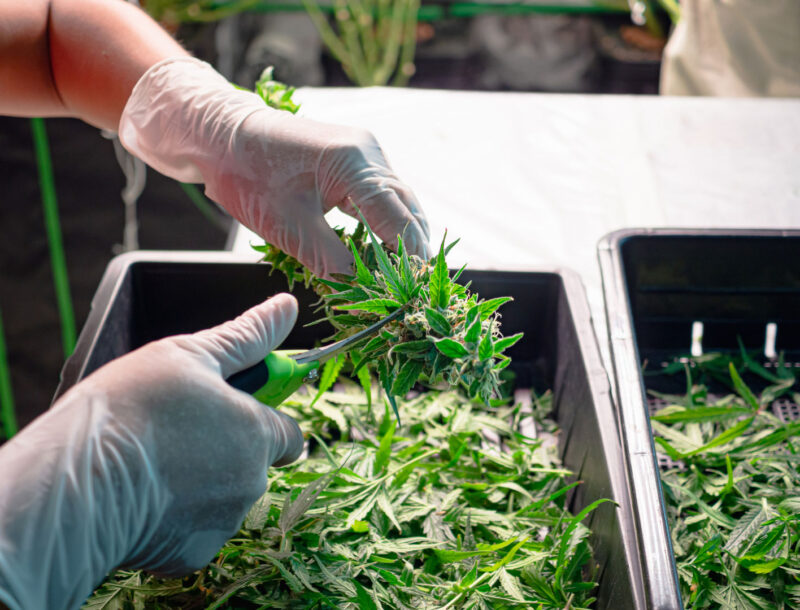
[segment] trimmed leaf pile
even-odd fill
[[[751,609],[800,608],[800,420],[781,421],[770,409],[777,401],[789,399],[800,405],[794,377],[781,361],[768,370],[744,351],[739,359],[713,353],[691,360],[691,367],[677,362],[667,372],[686,369],[688,384],[686,396],[656,395],[669,403],[651,417],[658,449],[674,463],[662,472],[663,488],[684,603],[687,608],[726,608]],[[720,397],[711,395],[708,385],[724,383],[731,393]],[[745,376],[766,387],[759,393],[754,393],[741,376]]]
[[[567,484],[568,472],[560,468],[551,434],[532,439],[518,432],[521,420],[532,416],[523,406],[478,407],[453,391],[429,391],[403,403],[404,425],[398,426],[384,401],[370,400],[353,382],[316,398],[299,391],[281,407],[298,421],[312,444],[307,458],[288,467],[271,470],[267,493],[251,509],[239,534],[229,542],[207,568],[183,580],[162,581],[138,572],[119,572],[96,592],[86,608],[124,607],[136,601],[140,608],[235,608],[443,609],[586,608],[592,603],[592,567],[587,528],[581,522],[599,501],[573,517],[564,508],[566,493],[578,483]],[[550,394],[534,400],[537,417],[550,432],[553,426],[537,415],[549,408]]]
[[[353,374],[358,375],[368,395],[370,391],[368,370],[374,371],[396,410],[394,397],[406,395],[418,381],[431,388],[444,384],[449,387],[461,387],[468,397],[479,399],[487,405],[501,396],[501,372],[511,361],[503,352],[522,338],[522,333],[507,337],[501,335],[498,308],[513,299],[506,297],[482,300],[465,285],[456,283],[463,269],[450,276],[445,256],[455,243],[446,246],[443,239],[437,256],[428,261],[409,255],[400,238],[397,254],[380,245],[367,224],[359,224],[353,235],[341,234],[355,258],[355,276],[339,276],[335,282],[316,278],[294,259],[268,244],[255,247],[273,267],[286,275],[290,282],[303,281],[321,295],[321,311],[337,331],[332,339],[341,339],[355,333],[400,308],[406,311],[402,318],[385,326],[377,336],[363,342],[337,361],[330,361],[322,374],[321,391],[326,391],[348,361]]]

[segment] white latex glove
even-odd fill
[[[162,173],[185,182],[205,182],[207,195],[227,209],[237,220],[320,275],[351,273],[352,257],[322,216],[335,206],[356,218],[360,209],[376,235],[394,247],[400,234],[410,253],[429,258],[429,225],[412,191],[395,176],[372,134],[364,130],[316,122],[268,107],[256,94],[238,90],[204,62],[191,58],[173,58],[154,65],[138,81],[120,119],[119,138],[125,148]]]
[[[250,505],[266,490],[268,466],[293,462],[303,449],[302,433],[294,420],[228,385],[223,379],[256,363],[284,339],[296,321],[297,305],[293,297],[284,294],[275,297],[226,324],[191,335],[178,336],[151,343],[102,367],[63,396],[49,411],[37,419],[0,449],[0,601],[12,609],[77,608],[111,569],[121,565],[146,569],[161,575],[180,575],[205,566],[224,542],[238,530]]]

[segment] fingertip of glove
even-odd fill
[[[268,427],[272,430],[274,455],[271,466],[284,466],[297,460],[302,453],[304,446],[304,438],[298,423],[288,415],[272,408],[267,408],[263,412],[268,421]]]

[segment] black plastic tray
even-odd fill
[[[658,462],[649,421],[648,389],[680,392],[679,388],[658,387],[665,382],[641,373],[643,364],[653,368],[692,353],[693,327],[703,332],[695,332],[695,351],[739,352],[739,338],[749,349],[765,344],[767,324],[772,324],[777,331],[773,348],[795,364],[800,360],[800,231],[682,229],[631,229],[610,233],[600,241],[598,248],[623,445],[629,484],[633,497],[640,555],[645,559],[643,570],[648,608],[681,608],[680,590],[661,490]],[[765,366],[774,365],[765,354]]]
[[[634,536],[633,517],[607,374],[602,365],[583,289],[575,273],[553,269],[533,272],[467,271],[463,276],[483,298],[510,295],[516,299],[502,308],[503,330],[508,334],[524,330],[525,338],[509,351],[520,386],[554,390],[555,419],[562,425],[559,440],[564,463],[583,481],[569,501],[574,512],[601,497],[611,497],[618,505],[603,504],[589,516],[599,573],[598,608],[644,608],[641,565]],[[229,253],[142,252],[119,256],[111,262],[99,286],[73,356],[65,364],[56,397],[103,364],[154,339],[173,334],[195,331],[228,320],[270,295],[288,288],[280,274],[269,275],[269,267]],[[318,299],[298,284],[293,291],[300,303],[300,320],[283,347],[308,348],[331,333],[322,325],[303,328],[312,318],[310,305]]]

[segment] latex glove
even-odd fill
[[[179,336],[151,343],[102,367],[64,395],[49,411],[37,419],[0,449],[0,601],[12,609],[77,608],[111,569],[121,565],[146,569],[161,575],[181,575],[206,565],[223,543],[239,529],[249,507],[266,489],[267,466],[291,462],[299,456],[304,442],[296,421],[228,385],[223,379],[256,363],[285,338],[297,318],[297,302],[289,295],[279,295],[224,325],[192,335]]]
[[[359,209],[375,233],[392,247],[401,234],[410,253],[426,258],[430,256],[428,223],[412,191],[395,176],[373,135],[364,130],[320,123],[270,108],[256,94],[236,89],[209,65],[192,58],[176,58],[157,63],[140,78],[128,101],[120,121],[119,136],[124,147],[159,171],[183,182],[205,182],[207,195],[227,209],[237,220],[310,268],[316,274],[351,273],[352,257],[322,216],[335,206],[357,218]]]

